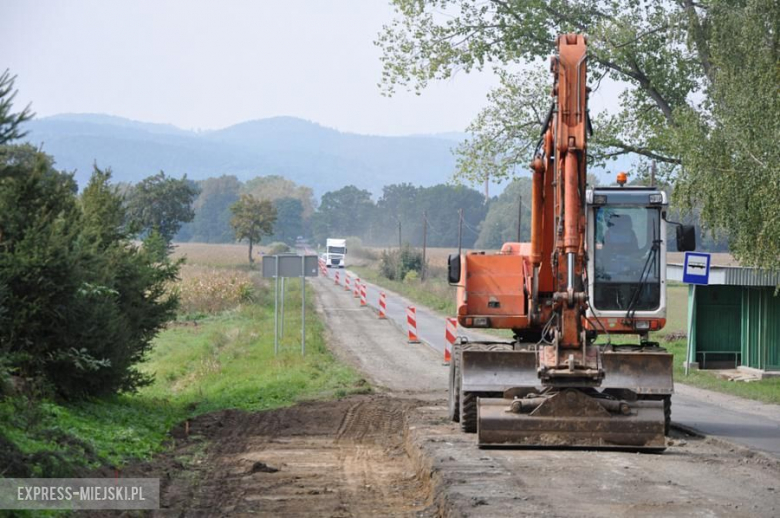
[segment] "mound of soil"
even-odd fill
[[[172,432],[174,448],[150,462],[131,466],[120,474],[125,476],[161,477],[161,514],[177,516],[255,514],[271,516],[419,516],[432,515],[429,478],[418,476],[417,470],[406,453],[404,441],[405,414],[417,405],[415,401],[397,399],[381,395],[353,397],[331,402],[309,402],[278,410],[263,412],[223,411],[204,415],[180,425]]]

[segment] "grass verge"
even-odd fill
[[[684,365],[687,344],[685,340],[679,340],[670,343],[662,344],[670,352],[674,355],[674,373],[675,381],[700,388],[768,403],[780,404],[780,378],[769,378],[750,382],[736,381],[730,381],[719,378],[712,372],[704,370],[689,370],[689,374],[685,376]]]
[[[195,322],[179,322],[160,333],[155,341],[155,347],[143,369],[156,375],[154,383],[135,394],[72,404],[63,404],[20,397],[0,399],[0,476],[78,476],[102,466],[120,468],[130,461],[149,458],[164,448],[168,432],[176,423],[205,412],[229,408],[257,411],[290,405],[302,399],[339,397],[370,390],[365,381],[352,369],[337,362],[325,346],[323,325],[313,308],[313,297],[307,297],[306,356],[300,354],[300,292],[298,286],[288,286],[286,316],[287,331],[282,341],[279,355],[274,355],[273,322],[273,302],[265,291],[257,301]]]

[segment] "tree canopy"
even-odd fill
[[[248,256],[250,264],[254,262],[253,251],[253,245],[260,242],[263,236],[271,234],[277,217],[276,209],[270,200],[260,200],[248,194],[242,194],[239,200],[231,206],[232,217],[231,222],[237,240],[248,240]]]
[[[494,67],[500,75],[501,86],[489,96],[489,105],[470,126],[476,137],[460,149],[460,175],[472,180],[481,173],[505,178],[530,161],[536,138],[533,129],[549,108],[542,76],[517,71],[524,67],[547,68],[542,61],[554,51],[555,38],[560,33],[579,32],[589,35],[589,70],[591,86],[596,91],[605,79],[626,85],[613,110],[591,115],[595,133],[588,149],[592,163],[631,153],[641,156],[640,170],[654,160],[659,166],[659,174],[678,182],[678,198],[690,208],[700,204],[705,225],[728,232],[733,252],[745,262],[780,268],[780,170],[777,166],[780,111],[780,69],[778,65],[780,12],[774,0],[637,1],[633,0],[486,0],[393,0],[397,17],[380,32],[377,43],[383,52],[383,89],[390,95],[399,87],[419,90],[433,80],[450,78],[455,72]]]
[[[146,178],[134,186],[130,191],[127,201],[127,217],[130,224],[140,232],[147,233],[155,229],[167,243],[171,242],[183,223],[191,221],[194,217],[192,204],[198,192],[196,186],[187,180],[186,176],[181,179],[169,178],[162,171],[157,174]]]

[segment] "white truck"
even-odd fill
[[[326,249],[325,254],[326,266],[329,267],[345,268],[347,248],[346,247],[346,239],[332,239],[328,238],[326,241]]]

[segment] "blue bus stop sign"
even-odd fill
[[[701,285],[707,285],[709,281],[710,263],[711,254],[705,253],[686,252],[684,261],[683,280],[684,283]]]

